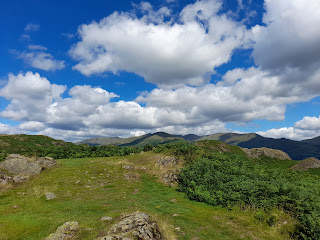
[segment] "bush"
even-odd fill
[[[277,220],[276,216],[266,216],[265,213],[275,208],[282,209],[291,214],[299,223],[298,235],[300,239],[320,239],[320,186],[318,177],[302,173],[298,173],[287,170],[273,168],[269,169],[265,165],[253,164],[252,161],[241,155],[224,153],[224,154],[215,153],[210,155],[211,159],[205,158],[200,158],[187,166],[182,170],[179,180],[179,190],[185,192],[190,199],[207,203],[213,205],[220,205],[226,207],[237,205],[243,208],[250,207],[254,209],[259,209],[256,213],[255,218],[266,221],[269,225],[273,225]]]

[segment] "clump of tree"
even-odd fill
[[[56,159],[75,158],[98,157],[124,156],[131,154],[142,152],[143,148],[142,147],[138,148],[134,147],[122,147],[109,145],[99,146],[77,145],[72,144],[72,145],[63,146],[59,147],[55,147],[44,149],[39,150],[36,154],[38,156],[47,156],[52,157]]]

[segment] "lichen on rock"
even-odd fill
[[[57,228],[56,232],[51,234],[46,238],[43,240],[62,240],[69,239],[73,238],[78,230],[78,222],[72,221],[71,221],[64,223],[64,224]]]

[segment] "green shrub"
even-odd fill
[[[269,225],[273,225],[277,220],[276,216],[266,216],[264,213],[276,208],[282,209],[292,215],[299,222],[298,231],[299,239],[320,239],[320,186],[319,177],[287,170],[272,168],[268,169],[265,165],[255,164],[244,156],[238,154],[226,153],[222,154],[218,153],[207,153],[210,158],[201,158],[191,163],[182,170],[179,180],[179,190],[185,192],[189,198],[198,201],[205,202],[212,205],[220,205],[225,207],[238,206],[245,208],[249,207],[253,209],[258,209],[255,216],[259,220],[265,220]]]

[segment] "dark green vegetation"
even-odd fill
[[[101,145],[108,145],[131,146],[139,147],[148,144],[154,144],[152,145],[162,144],[174,141],[190,141],[213,140],[217,140],[232,145],[250,149],[264,147],[281,150],[285,152],[293,159],[298,160],[302,160],[306,158],[313,157],[320,158],[320,137],[302,141],[296,141],[283,138],[280,139],[266,138],[254,133],[247,134],[225,133],[216,134],[205,136],[199,136],[191,134],[183,136],[184,135],[172,135],[161,132],[151,134],[147,134],[139,137],[123,138],[101,138],[89,139],[76,144]]]
[[[35,156],[42,157],[47,156],[52,157],[57,159],[68,158],[102,157],[121,156],[125,156],[134,153],[140,152],[151,147],[148,145],[139,148],[127,147],[122,147],[110,145],[102,146],[74,145],[75,144],[58,140],[56,140],[46,136],[36,135],[4,135],[0,137],[0,160],[3,160],[9,154],[15,153],[20,154],[27,156]]]
[[[201,202],[205,202],[214,206],[221,206],[231,209],[235,208],[246,209],[255,209],[257,218],[265,221],[271,225],[275,224],[277,220],[277,216],[273,214],[273,209],[282,209],[296,219],[298,223],[295,230],[291,232],[292,236],[302,239],[320,239],[320,177],[316,175],[312,175],[308,173],[295,172],[286,168],[293,165],[294,161],[282,161],[264,158],[257,161],[249,159],[241,152],[240,148],[224,145],[216,141],[201,141],[197,145],[179,144],[172,144],[168,145],[167,149],[177,155],[185,156],[189,164],[181,171],[179,182],[179,190],[186,193],[189,198]],[[161,150],[165,151],[166,146],[161,146]],[[194,156],[191,159],[190,154]]]

